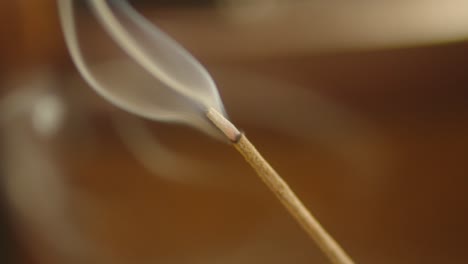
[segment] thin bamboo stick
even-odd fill
[[[340,246],[327,232],[308,210],[288,185],[281,177],[262,156],[244,134],[239,131],[233,124],[214,109],[210,108],[205,115],[212,121],[214,125],[220,129],[233,144],[233,146],[237,149],[256,172],[261,179],[276,196],[307,233],[317,244],[329,259],[331,263],[338,264],[353,264],[353,261]]]

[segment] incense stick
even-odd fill
[[[317,244],[329,259],[331,263],[338,264],[353,264],[353,261],[340,246],[327,232],[303,204],[288,185],[281,177],[262,156],[244,134],[239,131],[233,124],[213,108],[209,108],[206,114],[208,118],[212,121],[214,125],[220,129],[233,144],[233,146],[237,149],[256,172],[261,179],[276,196],[307,233]]]

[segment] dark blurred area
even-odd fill
[[[0,213],[0,223],[1,227],[0,234],[0,254],[1,260],[5,263],[13,263],[13,256],[18,252],[15,252],[16,239],[14,239],[10,226],[11,226],[9,215],[6,208],[8,208],[4,201],[4,197],[2,195],[2,210]]]
[[[468,5],[458,0],[444,2],[427,0],[395,1],[349,1],[345,3],[322,1],[232,1],[200,0],[156,1],[132,0],[136,8],[195,55],[213,75],[230,116],[248,135],[322,223],[358,263],[467,263],[468,207],[468,41]],[[3,180],[0,207],[0,263],[327,263],[319,251],[237,155],[229,147],[187,127],[144,120],[119,110],[97,95],[79,76],[65,48],[55,0],[19,1],[0,1],[0,174]],[[83,29],[97,54],[108,50],[99,36],[100,32],[90,21]],[[84,7],[80,14],[92,22],[92,17]]]

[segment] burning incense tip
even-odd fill
[[[231,142],[236,143],[239,141],[242,136],[242,133],[227,119],[220,113],[216,110],[213,108],[209,108],[206,113],[206,115],[220,131],[224,133]]]

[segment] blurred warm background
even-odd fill
[[[290,184],[322,223],[358,263],[467,263],[468,209],[468,47],[468,4],[464,1],[409,0],[405,1],[236,0],[130,0],[135,7],[194,54],[213,75],[230,116],[244,131]],[[119,110],[94,93],[83,81],[72,64],[62,39],[55,1],[49,0],[0,1],[0,137],[1,187],[0,238],[2,263],[281,263],[327,263],[323,256],[237,154],[230,147],[188,127],[147,121]],[[106,52],[107,46],[99,40],[100,32],[89,12],[84,7],[80,14],[91,22],[83,28],[96,53]]]

